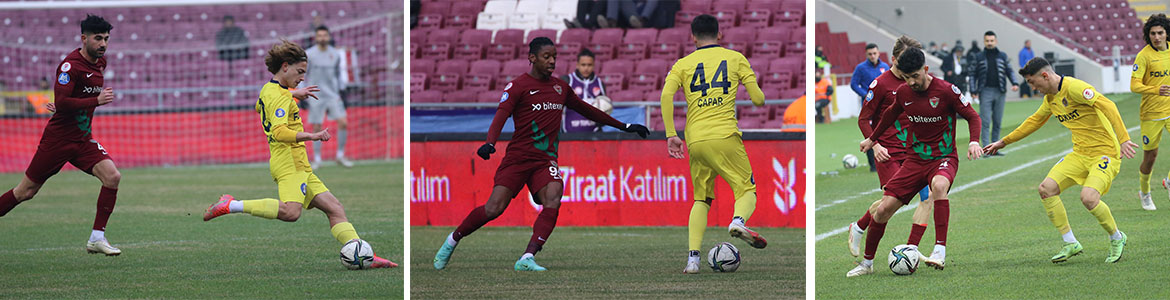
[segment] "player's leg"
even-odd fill
[[[1060,193],[1065,189],[1076,183],[1077,176],[1083,176],[1084,172],[1082,164],[1077,161],[1079,156],[1071,153],[1063,158],[1053,167],[1037,189],[1047,215],[1051,222],[1061,235],[1064,244],[1059,252],[1051,258],[1052,263],[1057,263],[1066,261],[1073,256],[1080,254],[1083,248],[1074,235],[1068,220],[1066,210],[1060,197]]]
[[[1143,209],[1155,211],[1156,207],[1152,199],[1150,188],[1150,180],[1154,165],[1156,161],[1160,139],[1166,121],[1152,121],[1141,121],[1140,128],[1142,139],[1143,158],[1139,168],[1139,197]],[[1167,182],[1163,179],[1163,186]]]
[[[345,167],[352,167],[353,163],[348,160],[345,155],[345,151],[347,142],[348,125],[344,103],[340,98],[326,103],[329,107],[328,114],[330,119],[335,120],[338,127],[336,138],[337,151],[335,157],[338,163]]]
[[[731,188],[735,199],[733,217],[727,230],[731,236],[742,239],[752,247],[761,249],[767,247],[767,241],[757,233],[749,229],[746,224],[754,212],[757,202],[756,187],[749,159],[741,138],[737,134],[723,139],[698,142],[691,147],[692,155],[696,152],[704,152],[703,159],[704,164],[713,169]]]
[[[91,168],[90,172],[101,181],[102,185],[97,201],[95,217],[90,237],[87,243],[87,251],[90,253],[101,253],[111,256],[119,255],[121,250],[111,246],[105,237],[105,229],[109,219],[115,207],[118,189],[120,183],[121,175],[112,160],[108,159],[103,159]]]
[[[37,194],[47,179],[56,174],[71,157],[75,156],[76,145],[67,143],[54,144],[39,146],[28,166],[23,179],[17,186],[0,196],[0,217],[5,215],[21,202],[30,200]]]
[[[316,208],[325,213],[329,221],[330,227],[330,231],[337,241],[343,245],[352,240],[360,238],[352,224],[348,222],[344,209],[339,200],[330,192],[326,189],[322,192],[317,192],[310,202],[310,208]],[[380,257],[375,254],[373,263],[369,266],[372,268],[393,268],[399,265]],[[311,176],[310,182],[321,182],[313,176]],[[322,183],[315,188],[325,188]]]
[[[916,208],[912,217],[911,230],[906,244],[917,246],[920,244],[922,236],[924,235],[926,229],[932,213],[934,204],[934,199],[920,199],[919,205]]]
[[[438,270],[444,269],[448,263],[455,248],[461,239],[472,233],[500,215],[504,211],[515,194],[512,189],[505,186],[495,186],[485,205],[474,208],[462,221],[458,227],[448,235],[433,259],[433,266]]]
[[[870,274],[874,273],[873,266],[873,261],[880,241],[884,234],[885,230],[886,224],[897,209],[901,207],[904,203],[893,196],[886,194],[882,198],[878,208],[873,211],[873,221],[867,231],[863,260],[853,269],[847,273],[847,277],[853,277]]]
[[[715,174],[713,170],[700,163],[695,160],[697,154],[692,151],[690,167],[692,178],[692,183],[694,194],[694,200],[688,219],[688,253],[686,265],[684,269],[684,273],[691,274],[695,274],[699,273],[701,243],[708,223],[708,216],[711,205],[714,198],[714,186]]]
[[[534,259],[534,255],[541,250],[555,228],[557,218],[558,218],[560,202],[563,194],[563,183],[559,181],[552,181],[543,185],[533,196],[539,199],[542,206],[542,209],[533,225],[533,232],[526,250],[515,264],[514,269],[518,271],[546,271],[547,269],[535,263]],[[532,184],[528,187],[532,189]]]
[[[872,221],[872,211],[876,210],[881,200],[874,201],[857,221],[849,225],[848,243],[850,252],[852,256],[857,257],[861,255],[861,244],[864,239],[865,231]],[[892,158],[884,162],[877,162],[877,170],[879,181],[879,187],[883,188],[888,181],[893,178],[897,171],[900,169],[904,159],[894,159]]]
[[[1089,162],[1091,164],[1085,168],[1098,168],[1088,173],[1083,185],[1081,196],[1082,203],[1097,220],[1100,225],[1106,232],[1111,242],[1109,254],[1105,261],[1110,263],[1117,262],[1121,257],[1127,239],[1125,233],[1119,230],[1114,218],[1108,205],[1100,199],[1103,194],[1108,193],[1113,179],[1120,169],[1120,161],[1109,157],[1101,157]]]
[[[236,200],[233,196],[225,194],[214,204],[207,209],[204,215],[204,222],[217,217],[232,213],[245,213],[267,219],[277,219],[288,222],[294,222],[298,220],[304,205],[307,188],[306,183],[310,174],[305,172],[297,172],[284,176],[277,180],[279,199],[267,198],[248,200]]]
[[[21,202],[32,199],[39,191],[42,186],[42,184],[35,181],[26,176],[25,175],[17,186],[0,196],[0,217],[5,215]]]
[[[929,186],[930,190],[930,197],[926,202],[932,203],[934,214],[934,223],[936,230],[936,242],[930,256],[924,260],[926,264],[940,270],[944,269],[945,263],[945,250],[947,233],[949,221],[949,205],[948,194],[952,183],[950,179],[947,175],[934,175]]]

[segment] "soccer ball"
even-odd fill
[[[859,160],[858,159],[855,155],[851,154],[846,154],[843,158],[843,164],[845,168],[850,169],[856,168],[859,164]]]
[[[374,254],[371,247],[366,241],[359,239],[353,239],[342,246],[340,253],[341,262],[346,268],[354,270],[368,268],[373,261]]]
[[[599,96],[595,98],[596,104],[596,108],[608,114],[612,114],[614,109],[612,101],[609,97],[602,95],[604,96]]]
[[[898,275],[910,275],[914,273],[918,267],[920,254],[915,246],[903,244],[894,247],[891,251],[888,257],[889,262],[889,266],[892,272]]]
[[[715,272],[733,272],[737,270],[740,263],[740,255],[738,249],[728,242],[722,242],[709,250],[708,259],[709,265]]]

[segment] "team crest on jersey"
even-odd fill
[[[562,90],[561,86],[555,84],[554,89],[560,96],[562,94]]]
[[[869,86],[870,89],[871,87],[871,89],[875,87],[876,87],[877,82],[876,79],[872,81],[871,82]]]
[[[70,81],[70,77],[67,72],[66,74],[64,72],[60,74],[57,80],[59,81],[57,82],[63,85],[68,84]]]
[[[282,108],[278,108],[275,112],[275,116],[279,118],[281,118],[285,116],[286,114],[285,110]]]
[[[506,92],[504,92],[501,97],[500,102],[501,103],[506,102],[508,98],[508,93]],[[509,86],[510,88],[510,83]]]
[[[1082,93],[1083,97],[1087,100],[1092,99],[1095,95],[1095,94],[1091,88],[1086,88]]]
[[[504,88],[505,91],[511,88],[512,87],[512,83],[510,81]]]
[[[1139,67],[1139,65],[1135,63],[1133,66],[1133,71],[1136,71],[1134,72],[1138,71]]]
[[[953,85],[951,87],[953,92],[957,94],[962,94],[960,90],[957,86]]]
[[[68,72],[71,68],[71,64],[68,62],[64,62],[61,66],[61,72]]]
[[[933,97],[929,99],[929,102],[932,108],[937,108],[938,103],[939,105],[940,99],[937,97]]]
[[[873,91],[869,91],[866,96],[865,98],[865,102],[867,102],[873,99],[874,94]]]

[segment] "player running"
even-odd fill
[[[515,128],[505,155],[496,172],[492,193],[486,204],[473,209],[455,230],[449,234],[434,257],[433,266],[440,271],[446,267],[458,242],[501,214],[526,184],[535,202],[543,207],[533,225],[533,233],[525,252],[514,265],[516,271],[546,271],[534,261],[534,255],[541,250],[555,226],[563,190],[563,181],[557,164],[560,127],[564,108],[569,108],[594,121],[640,135],[643,139],[650,133],[645,126],[638,124],[624,124],[590,105],[579,98],[564,80],[551,76],[554,70],[557,53],[555,45],[547,37],[537,37],[529,43],[528,59],[532,65],[532,69],[506,85],[497,111],[488,132],[486,143],[477,150],[477,155],[486,160],[496,151],[494,146],[505,123],[509,117],[513,118]]]
[[[739,52],[721,47],[718,42],[722,37],[716,17],[704,14],[694,18],[691,24],[692,37],[697,49],[674,64],[666,77],[661,96],[661,108],[666,130],[668,155],[677,159],[685,158],[683,140],[678,136],[673,121],[673,96],[686,81],[687,114],[685,129],[687,135],[686,148],[691,150],[689,160],[695,198],[688,221],[688,258],[683,273],[694,274],[699,272],[699,252],[711,203],[714,198],[715,175],[722,177],[732,189],[735,198],[734,213],[728,229],[731,236],[741,238],[757,249],[768,245],[765,239],[744,225],[756,208],[756,189],[750,164],[737,124],[735,102],[738,85],[742,83],[746,88],[754,105],[762,107],[765,96],[756,82],[756,77],[747,59]]]
[[[335,158],[337,163],[345,167],[352,167],[353,163],[346,158],[344,153],[347,140],[347,123],[345,106],[340,94],[348,81],[344,52],[330,45],[331,37],[329,30],[326,26],[320,26],[315,29],[315,45],[305,51],[309,61],[305,85],[317,86],[321,90],[318,94],[319,100],[310,102],[309,120],[309,132],[315,131],[324,123],[326,115],[337,123],[337,148]],[[313,160],[310,165],[314,170],[320,166],[322,153],[322,141],[313,141]]]
[[[874,273],[873,260],[887,223],[897,209],[904,205],[925,186],[930,186],[930,201],[945,201],[958,169],[958,161],[955,144],[955,114],[966,119],[970,133],[970,141],[967,154],[969,160],[979,158],[984,153],[979,143],[980,117],[970,106],[969,99],[963,97],[959,89],[943,80],[929,75],[924,53],[919,48],[907,48],[897,59],[897,67],[906,83],[895,90],[896,103],[884,112],[872,135],[861,142],[860,151],[865,152],[872,148],[878,135],[887,132],[902,113],[906,114],[911,154],[884,187],[885,192],[877,209],[871,212],[873,219],[867,232],[864,259],[853,269],[847,273],[847,278]],[[941,270],[944,266],[945,250],[925,261],[929,265]]]
[[[328,141],[331,137],[326,129],[314,133],[304,132],[297,105],[292,99],[306,100],[309,96],[316,99],[317,86],[311,86],[300,89],[289,89],[303,81],[307,66],[307,57],[304,50],[298,45],[283,40],[280,44],[274,45],[268,52],[264,62],[274,77],[262,87],[255,109],[259,115],[270,150],[270,172],[278,187],[279,199],[236,200],[230,195],[224,195],[204,213],[204,222],[228,214],[241,212],[268,219],[277,219],[288,222],[295,222],[300,216],[303,209],[319,208],[328,218],[332,234],[338,242],[344,244],[359,237],[352,224],[348,222],[345,212],[340,202],[311,170],[303,141]],[[371,268],[392,268],[398,265],[375,255]]]
[[[108,220],[114,208],[121,175],[107,152],[92,136],[92,123],[95,107],[111,103],[114,99],[113,88],[104,87],[105,54],[112,25],[99,16],[89,15],[80,22],[82,47],[70,52],[57,67],[57,83],[54,88],[55,104],[48,106],[54,113],[45,128],[37,148],[21,182],[13,189],[0,196],[0,216],[4,216],[19,203],[32,199],[47,180],[60,171],[66,162],[98,178],[102,184],[97,203],[97,209],[90,238],[86,246],[87,253],[102,253],[108,256],[120,255],[121,250],[110,245],[104,234]]]
[[[1059,194],[1076,183],[1083,186],[1080,196],[1082,203],[1097,220],[1109,236],[1111,247],[1105,262],[1113,263],[1120,260],[1127,236],[1118,229],[1109,207],[1099,197],[1108,192],[1113,180],[1120,170],[1121,158],[1134,158],[1136,145],[1131,141],[1126,128],[1114,103],[1085,82],[1071,77],[1058,75],[1044,58],[1033,58],[1019,72],[1034,90],[1045,94],[1045,99],[1037,111],[1001,140],[988,145],[984,150],[992,154],[1009,144],[1019,141],[1040,128],[1054,114],[1059,122],[1071,131],[1073,151],[1062,158],[1049,172],[1038,188],[1041,200],[1051,222],[1060,232],[1065,243],[1060,252],[1051,258],[1053,263],[1063,262],[1082,252],[1083,246],[1075,239]]]
[[[1168,51],[1167,32],[1170,28],[1170,21],[1165,14],[1155,14],[1148,18],[1143,28],[1143,35],[1147,44],[1136,56],[1132,74],[1130,88],[1133,93],[1141,94],[1142,98],[1140,108],[1143,159],[1139,169],[1140,189],[1139,196],[1143,209],[1150,210],[1157,209],[1150,194],[1150,178],[1157,156],[1160,139],[1164,129],[1170,129],[1170,51]],[[1170,186],[1170,182],[1163,178],[1162,183],[1164,187]]]
[[[884,187],[911,154],[908,150],[910,143],[906,125],[909,121],[905,114],[900,114],[891,129],[879,135],[873,146],[880,187]],[[872,136],[874,127],[881,121],[881,114],[896,102],[893,92],[904,83],[903,75],[896,67],[898,61],[892,60],[892,67],[870,83],[868,92],[858,120],[858,126],[864,137]],[[931,254],[944,253],[949,215],[949,202],[945,200],[927,201],[929,189],[925,186],[919,192],[919,203],[913,215],[911,232],[907,244],[917,247],[924,233],[932,210],[935,222],[936,234],[935,250]],[[854,257],[861,256],[861,243],[865,232],[872,220],[872,211],[878,207],[880,200],[875,200],[859,220],[849,225],[848,243],[850,252]],[[891,53],[896,58],[908,48],[922,49],[922,45],[914,39],[903,35],[896,41]]]

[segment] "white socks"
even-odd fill
[[[100,241],[101,240],[105,240],[104,233],[104,231],[98,230],[93,230],[90,237],[89,241],[92,242]]]
[[[453,233],[449,233],[449,234],[446,239],[446,244],[452,247],[458,246],[457,245],[457,240],[456,242],[453,238]]]
[[[229,211],[230,213],[234,213],[243,212],[243,205],[241,201],[237,200],[233,200],[229,202]]]
[[[1069,243],[1076,243],[1078,242],[1074,235],[1072,231],[1070,230],[1069,232],[1062,234],[1062,238],[1064,242]],[[1120,238],[1120,236],[1117,237]]]
[[[1122,238],[1121,231],[1119,230],[1114,230],[1116,231],[1109,236],[1111,240],[1119,240]]]
[[[520,258],[520,260],[523,260],[527,258],[534,258],[534,254],[530,253],[524,253]]]
[[[945,248],[947,248],[943,245],[936,244],[933,249],[932,254],[935,253],[939,253],[943,256],[945,256]]]
[[[859,265],[867,267],[872,267],[873,265],[873,260],[871,259],[865,259],[859,263]]]

